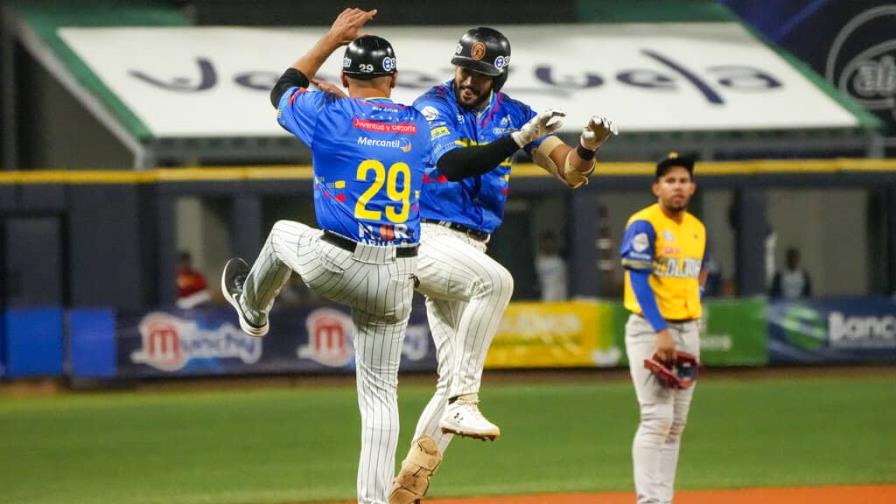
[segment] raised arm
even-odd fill
[[[316,44],[286,70],[272,89],[270,99],[274,107],[278,106],[281,97],[286,90],[293,87],[307,88],[319,69],[333,52],[340,47],[348,44],[360,36],[360,29],[377,14],[377,9],[366,11],[355,8],[346,8],[336,19],[326,34],[321,37]]]
[[[356,8],[347,8],[338,16],[327,33],[319,39],[314,46],[294,63],[291,67],[302,73],[309,79],[313,79],[319,69],[331,54],[340,47],[350,43],[361,35],[360,31],[366,23],[373,19],[377,13],[376,9],[368,11]]]
[[[535,163],[574,189],[587,184],[589,176],[593,173],[595,166],[595,153],[606,140],[612,135],[617,135],[618,131],[611,121],[601,116],[592,116],[584,127],[578,144],[574,149],[555,136],[546,138],[532,155]]]
[[[557,131],[562,124],[563,113],[551,110],[547,110],[538,114],[530,120],[519,130],[488,144],[455,149],[443,155],[438,162],[438,168],[449,180],[456,181],[467,177],[481,175],[493,169],[519,149],[544,136]]]

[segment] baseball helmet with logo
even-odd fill
[[[396,73],[396,61],[393,48],[388,41],[378,36],[367,35],[357,38],[347,46],[343,60],[343,73],[352,78],[366,80],[378,77],[392,75]]]
[[[494,29],[486,27],[478,27],[469,30],[462,36],[457,46],[451,63],[494,78],[493,90],[499,91],[506,81],[508,73],[508,67],[510,62],[511,48],[509,41],[503,34]]]

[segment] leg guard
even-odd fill
[[[401,465],[401,469],[394,481],[388,504],[413,504],[423,497],[429,488],[431,479],[442,460],[441,454],[435,441],[431,438],[424,435],[413,443],[407,456]]]

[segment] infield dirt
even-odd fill
[[[871,504],[889,504],[896,503],[896,485],[865,485],[859,486],[783,487],[682,491],[676,492],[675,504]],[[497,496],[466,498],[441,498],[427,499],[422,502],[434,504],[633,504],[635,500],[633,492],[600,492],[598,493],[581,493]],[[341,502],[336,504],[348,504],[348,502]]]

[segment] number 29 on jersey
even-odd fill
[[[383,163],[377,160],[369,159],[360,163],[357,169],[356,179],[363,182],[371,181],[371,185],[359,197],[355,206],[354,216],[358,219],[379,221],[383,220],[383,211],[368,208],[369,202],[385,187],[386,195],[394,204],[385,204],[385,214],[386,220],[392,223],[403,223],[407,221],[410,212],[411,178],[410,168],[408,164],[401,162],[394,163],[387,170]],[[399,178],[400,182],[401,189],[399,189]]]

